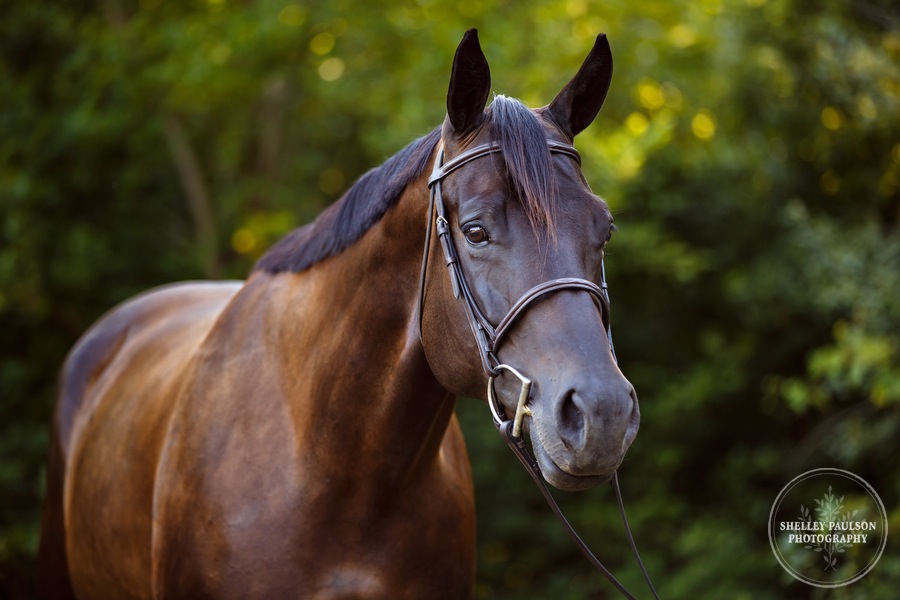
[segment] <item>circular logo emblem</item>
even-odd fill
[[[771,509],[768,526],[768,534],[773,553],[783,568],[795,578],[810,585],[820,587],[838,587],[850,584],[860,579],[873,569],[884,550],[887,539],[887,517],[884,505],[872,486],[860,477],[848,471],[832,468],[820,468],[805,473],[795,478],[782,489]]]

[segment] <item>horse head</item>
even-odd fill
[[[612,74],[612,57],[605,36],[601,36],[577,73],[549,105],[532,111],[516,100],[499,96],[485,109],[490,89],[490,70],[474,31],[467,32],[454,57],[447,102],[448,114],[441,131],[441,147],[430,183],[439,209],[429,217],[437,230],[423,272],[420,314],[422,340],[427,360],[439,382],[453,393],[487,400],[488,380],[494,381],[492,389],[507,415],[519,413],[523,429],[530,434],[534,455],[545,479],[559,489],[585,489],[611,478],[637,434],[640,416],[635,390],[619,369],[608,336],[609,305],[601,292],[604,248],[615,228],[607,204],[589,189],[571,140],[594,120],[604,101]],[[530,388],[511,372],[526,374]]]

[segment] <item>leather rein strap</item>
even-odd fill
[[[608,336],[610,348],[615,361],[609,318],[609,301],[604,268],[601,262],[601,287],[586,279],[572,278],[554,279],[534,286],[519,298],[495,327],[487,318],[479,306],[464,275],[453,239],[441,190],[441,183],[447,176],[472,161],[501,151],[496,142],[476,146],[444,163],[443,145],[439,150],[432,173],[429,178],[430,197],[424,250],[420,278],[418,306],[419,334],[421,341],[427,267],[433,227],[437,232],[455,297],[462,300],[468,322],[478,347],[483,368],[488,377],[488,402],[494,422],[504,440],[528,472],[554,513],[587,559],[599,571],[629,600],[636,599],[595,556],[567,520],[544,482],[539,466],[529,453],[521,433],[524,416],[530,414],[527,404],[531,381],[511,366],[500,363],[496,353],[500,343],[506,334],[527,309],[546,295],[564,290],[589,292],[599,310]],[[514,418],[506,420],[504,408],[495,400],[493,381],[505,371],[518,378],[522,385]],[[639,556],[626,516],[617,476],[614,472],[611,482],[632,552],[655,599],[660,599]],[[568,155],[581,165],[580,155],[573,146],[548,140],[550,153]]]

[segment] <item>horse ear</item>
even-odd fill
[[[591,51],[577,73],[550,104],[547,111],[571,138],[590,125],[600,111],[606,97],[612,76],[613,65],[610,47],[605,34],[599,34]]]
[[[457,49],[453,63],[447,99],[448,116],[456,134],[468,133],[480,124],[484,118],[484,108],[488,98],[491,82],[489,66],[480,46],[476,29],[470,29],[465,34]]]

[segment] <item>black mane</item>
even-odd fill
[[[337,201],[326,209],[315,221],[290,233],[270,249],[257,263],[253,270],[272,273],[287,272],[301,272],[324,259],[340,253],[361,238],[399,199],[405,188],[424,171],[441,135],[440,127],[408,145],[381,165],[367,172]],[[507,175],[535,230],[553,230],[555,208],[558,196],[552,170],[552,161],[543,128],[535,115],[520,101],[497,95],[486,112],[492,138],[499,143]]]
[[[377,223],[390,207],[398,201],[405,188],[423,172],[440,138],[440,127],[430,133],[412,142],[380,166],[367,171],[340,199],[323,211],[315,221],[290,233],[271,248],[257,263],[253,270],[272,273],[285,272],[301,272],[324,259],[340,253],[358,240],[370,228]]]

